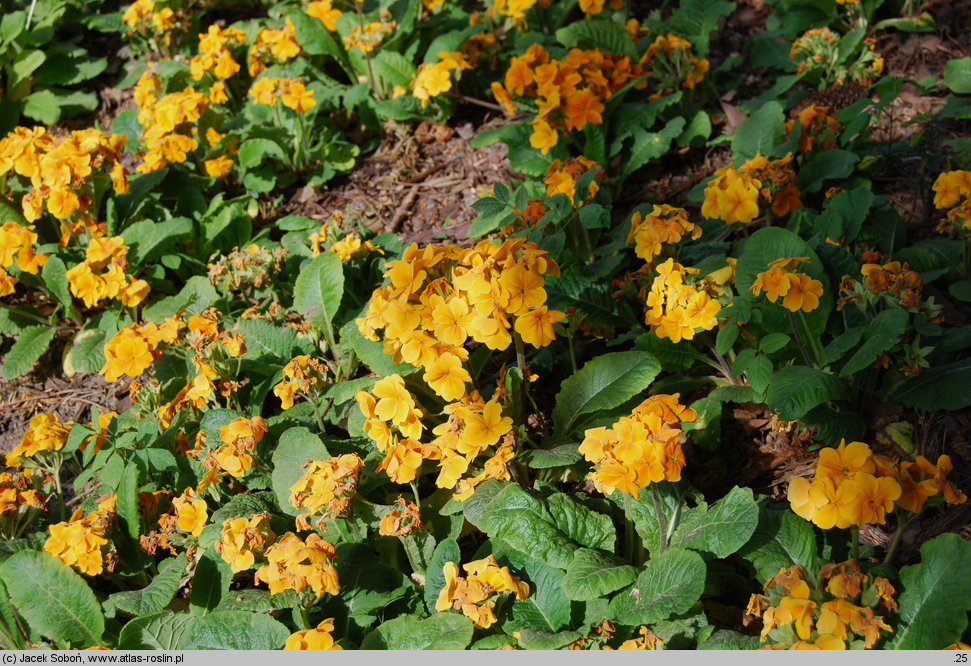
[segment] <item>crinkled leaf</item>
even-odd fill
[[[567,435],[583,415],[617,407],[645,390],[660,372],[660,364],[654,356],[646,352],[629,351],[609,353],[593,358],[572,376],[564,381],[557,395],[552,415],[556,433]]]
[[[185,552],[176,557],[167,559],[159,565],[158,572],[148,585],[141,590],[120,592],[111,595],[110,598],[117,609],[134,616],[146,616],[158,613],[164,609],[172,600],[179,589],[182,578],[186,571],[187,561]]]
[[[304,465],[311,460],[323,460],[331,457],[326,447],[319,437],[303,427],[289,429],[281,436],[272,458],[273,471],[271,476],[273,489],[282,512],[296,516],[300,511],[290,503],[290,488],[304,473]]]
[[[117,647],[124,650],[170,650],[181,649],[182,637],[195,618],[187,613],[175,613],[168,610],[154,614],[135,618],[127,622],[121,630],[119,635]]]
[[[365,637],[361,645],[361,649],[370,650],[463,650],[471,643],[474,627],[472,622],[463,615],[451,612],[437,614],[425,619],[420,619],[412,615],[401,616],[383,623]]]
[[[0,577],[5,585],[16,610],[37,633],[53,640],[68,643],[75,647],[88,647],[100,644],[105,625],[100,605],[88,584],[79,574],[46,552],[27,550],[12,555],[0,567]]]
[[[709,553],[719,558],[727,557],[743,546],[753,534],[758,524],[758,508],[751,489],[736,486],[724,497],[703,511],[689,513],[683,522],[679,524],[671,539],[671,545],[690,549],[703,553]]]
[[[648,560],[643,571],[631,587],[618,593],[609,605],[617,621],[623,624],[634,626],[654,623],[687,611],[699,600],[704,589],[706,573],[706,566],[700,555],[692,551],[680,548],[670,548]]]
[[[619,563],[615,558],[601,551],[584,548],[576,551],[564,577],[563,588],[568,599],[580,601],[592,600],[615,591],[633,582],[637,575],[636,569],[629,565]]]
[[[183,635],[179,648],[183,650],[209,650],[213,649],[232,650],[272,650],[281,649],[291,633],[287,627],[268,615],[241,611],[230,610],[213,612],[203,617],[195,619],[188,627]]]

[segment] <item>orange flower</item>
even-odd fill
[[[604,105],[590,89],[583,89],[566,98],[564,107],[565,125],[568,130],[582,130],[587,123],[598,125],[602,123],[602,113],[604,109]]]

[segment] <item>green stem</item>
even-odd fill
[[[858,563],[859,561],[860,550],[859,539],[859,526],[853,525],[851,528],[851,551],[852,559]]]
[[[421,503],[418,489],[416,483],[413,481],[409,484],[412,490],[414,497],[416,506],[420,514]]]
[[[634,555],[635,551],[634,544],[634,525],[631,516],[631,511],[630,507],[631,495],[625,492],[624,497],[625,531],[625,559],[629,564],[634,564]]]
[[[800,329],[791,311],[786,310],[789,318],[792,331],[799,347],[803,358],[806,364],[813,367],[815,365],[812,360],[809,352],[800,332]]]
[[[887,550],[883,563],[886,564],[892,564],[893,558],[900,544],[904,532],[914,517],[912,516],[898,518],[898,524],[892,540]]]
[[[528,382],[525,358],[524,345],[519,333],[513,330],[512,335],[514,341],[516,354],[517,364],[522,375],[521,386],[520,410],[518,423],[525,426],[525,416],[526,404],[528,397]]]
[[[308,630],[312,628],[309,617],[309,611],[305,606],[301,605],[298,610],[299,610],[299,615],[303,629]]]
[[[661,503],[660,496],[656,483],[650,484],[652,498],[657,518],[659,529],[659,543],[658,554],[663,553],[667,546],[668,537],[667,530],[667,523]]]
[[[814,366],[818,368],[822,358],[822,351],[819,345],[819,342],[813,334],[805,317],[805,313],[801,310],[796,314],[806,334],[809,345],[814,361]]]

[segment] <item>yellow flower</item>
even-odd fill
[[[423,378],[434,391],[446,401],[452,401],[461,398],[465,393],[467,383],[471,382],[471,377],[462,365],[462,361],[452,353],[444,353],[427,365]]]
[[[793,312],[803,311],[808,313],[816,309],[819,305],[819,300],[823,292],[823,287],[821,282],[812,278],[808,275],[803,273],[792,273],[790,287],[783,300],[783,306]]]
[[[329,31],[334,32],[337,28],[336,23],[342,12],[332,6],[331,0],[315,0],[307,4],[306,14],[320,20]]]
[[[103,562],[102,547],[108,544],[105,534],[109,517],[97,510],[85,517],[83,510],[78,509],[68,521],[49,525],[48,529],[50,534],[44,545],[44,551],[56,557],[65,564],[74,568],[80,573],[90,576],[101,574],[103,570]]]
[[[760,181],[739,173],[729,165],[718,170],[714,178],[706,187],[702,213],[708,219],[716,218],[724,220],[727,224],[748,223],[755,219],[759,213],[758,204]]]
[[[267,582],[271,595],[291,589],[300,592],[309,587],[319,599],[324,593],[335,595],[340,591],[337,572],[332,563],[336,556],[336,549],[332,544],[314,533],[309,534],[305,541],[293,533],[287,532],[265,551],[267,563],[258,569],[255,575],[257,581]]]
[[[205,161],[204,164],[207,175],[216,178],[223,178],[231,172],[234,166],[232,159],[226,155],[221,156],[211,159]]]
[[[314,92],[306,87],[302,81],[296,80],[288,80],[284,85],[281,91],[281,100],[284,105],[292,109],[298,113],[305,113],[316,106],[316,102],[314,98]]]
[[[963,199],[971,196],[971,171],[957,171],[942,172],[935,181],[932,189],[935,193],[934,204],[938,209],[950,208],[956,205]]]
[[[172,504],[176,512],[176,524],[179,529],[194,536],[199,536],[205,526],[208,519],[208,508],[206,502],[202,499],[197,499],[195,491],[191,488],[186,488],[182,495],[173,499]]]
[[[558,142],[558,134],[557,130],[553,129],[547,121],[541,117],[537,117],[532,123],[532,132],[530,138],[530,145],[539,150],[544,155],[548,154],[550,149],[555,147]]]
[[[334,630],[334,618],[328,618],[319,623],[315,629],[297,631],[287,639],[284,650],[342,650],[343,648],[334,642],[332,634]]]
[[[543,305],[516,318],[515,329],[525,342],[537,348],[545,347],[555,339],[555,335],[553,325],[565,318],[565,313],[555,310],[550,310],[547,306]]]
[[[779,298],[787,295],[792,285],[794,274],[779,267],[773,267],[768,270],[758,274],[756,279],[751,286],[751,291],[755,296],[759,296],[764,289],[767,299],[771,302],[776,302]]]
[[[151,349],[145,339],[131,328],[126,327],[113,336],[105,346],[105,351],[106,362],[100,373],[105,376],[105,380],[109,382],[117,381],[121,376],[137,377],[150,367],[154,360]]]
[[[257,557],[262,557],[264,550],[276,537],[269,525],[270,516],[266,512],[248,517],[231,518],[224,521],[220,539],[215,545],[216,551],[220,553],[223,560],[229,564],[234,574],[253,567]]]

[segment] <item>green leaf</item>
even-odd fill
[[[56,334],[56,326],[30,326],[22,330],[18,339],[9,350],[4,358],[3,367],[3,377],[9,380],[20,376],[29,371],[45,352]]]
[[[267,158],[273,158],[283,162],[287,162],[286,151],[280,144],[273,140],[266,138],[253,138],[245,141],[240,145],[238,156],[240,166],[247,168],[251,168],[259,165]]]
[[[943,74],[945,83],[952,92],[958,94],[971,94],[971,57],[963,57],[965,58],[952,59],[945,65]]]
[[[138,466],[133,462],[128,462],[116,489],[116,503],[118,516],[121,520],[122,525],[132,539],[137,539],[139,535],[139,518],[138,493],[139,486],[138,477]]]
[[[187,280],[184,286],[178,294],[164,298],[143,310],[143,320],[160,324],[164,319],[183,311],[190,315],[199,314],[213,304],[220,297],[207,277],[199,275],[194,275]]]
[[[948,288],[949,294],[956,299],[965,302],[971,302],[971,280],[962,280],[952,283]]]
[[[773,504],[764,500],[760,505],[759,522],[751,538],[737,553],[755,568],[755,579],[763,583],[776,574],[784,567],[788,568],[796,564],[802,565],[807,571],[818,571],[815,534],[811,523],[797,516],[789,509],[788,504]]]
[[[401,54],[393,51],[382,50],[371,60],[375,75],[384,81],[388,91],[395,85],[410,86],[416,74],[416,69],[410,60]]]
[[[282,648],[291,632],[281,623],[267,615],[239,611],[229,610],[213,612],[203,617],[195,619],[186,629],[179,648],[183,650],[210,650],[214,649],[233,650],[276,650]]]
[[[625,178],[653,160],[659,159],[669,151],[671,144],[681,133],[686,123],[685,119],[679,116],[671,119],[660,132],[649,132],[639,127],[633,129],[632,134],[634,141],[630,151],[626,153],[622,174]]]
[[[704,111],[699,110],[692,118],[678,138],[678,144],[683,147],[689,147],[693,142],[702,145],[709,138],[712,132],[712,125],[709,115]]]
[[[727,0],[682,0],[679,7],[673,12],[670,19],[672,30],[692,42],[699,56],[708,56],[710,33],[717,29],[719,20],[731,14],[735,8],[735,3]]]
[[[581,460],[583,456],[579,453],[577,444],[566,444],[550,449],[537,449],[529,451],[522,456],[528,460],[528,466],[533,469],[547,469],[566,466],[570,465]]]
[[[705,563],[696,552],[680,548],[670,548],[648,560],[644,569],[630,589],[619,592],[610,603],[610,608],[619,623],[634,626],[654,623],[685,612],[699,600],[704,589],[706,570]]]
[[[785,129],[785,117],[782,105],[775,101],[770,101],[754,113],[739,126],[732,138],[732,149],[735,156],[736,162],[743,162],[760,154],[769,156],[773,155],[773,150],[780,142]]]
[[[366,636],[361,644],[361,649],[368,650],[464,650],[472,640],[474,627],[471,621],[463,615],[451,612],[437,614],[425,619],[420,619],[410,615],[403,616],[384,622]]]
[[[759,348],[762,353],[771,354],[785,347],[791,340],[791,339],[788,335],[780,333],[773,333],[765,336],[759,343]]]
[[[49,90],[45,89],[28,95],[24,100],[23,113],[27,116],[42,123],[50,125],[57,123],[60,119],[61,115],[61,107],[56,96]]]
[[[15,57],[10,65],[9,74],[9,88],[13,89],[28,78],[34,71],[44,63],[46,58],[44,52],[40,50],[23,50]]]
[[[555,633],[551,633],[524,628],[518,631],[519,638],[518,643],[520,647],[526,650],[558,650],[564,648],[577,639],[583,637],[579,631],[568,630]]]
[[[284,361],[290,361],[298,352],[302,351],[297,332],[292,327],[279,326],[267,321],[259,319],[240,319],[237,323],[237,328],[244,339],[246,346],[246,357],[257,358],[268,356]]]
[[[209,550],[199,559],[193,575],[191,591],[189,601],[191,613],[195,616],[203,616],[221,605],[228,596],[232,577],[230,566],[214,550]]]
[[[910,317],[908,312],[902,309],[883,310],[867,324],[864,333],[864,341],[860,348],[843,365],[840,371],[840,377],[850,377],[874,364],[881,355],[894,347],[909,328]]]
[[[556,493],[546,498],[546,508],[553,522],[557,528],[575,542],[590,548],[600,549],[612,552],[615,548],[616,534],[612,519],[608,516],[594,511],[581,504],[569,495],[562,493]]]
[[[326,447],[319,437],[303,426],[287,430],[280,438],[272,457],[272,487],[280,507],[284,513],[295,516],[301,512],[289,502],[291,486],[304,474],[304,465],[311,460],[323,460],[331,457]]]
[[[678,526],[671,539],[671,545],[713,555],[718,558],[725,558],[739,550],[750,538],[757,527],[759,516],[758,508],[751,489],[736,486],[724,497],[705,510],[690,512]]]
[[[595,17],[582,21],[576,21],[556,31],[556,40],[568,48],[596,48],[608,53],[626,55],[635,59],[638,55],[633,42],[621,24],[605,17]]]
[[[962,409],[971,405],[971,391],[967,390],[971,382],[971,359],[965,359],[951,364],[922,370],[919,376],[903,381],[892,389],[885,399],[889,402],[895,402],[908,407],[914,407],[930,411]]]
[[[101,608],[93,592],[86,581],[72,569],[47,553],[29,550],[15,553],[0,566],[0,578],[5,584],[11,600],[17,611],[37,633],[53,640],[70,644],[75,647],[85,647],[100,645],[105,626]]]
[[[563,589],[568,599],[580,601],[592,600],[606,595],[630,584],[636,578],[637,573],[634,567],[620,563],[614,558],[601,551],[583,548],[576,551],[573,560],[568,567],[563,582]]]
[[[137,222],[126,228],[122,233],[125,243],[131,248],[127,259],[136,265],[148,264],[158,260],[171,247],[192,234],[193,224],[190,219],[183,217],[179,217],[157,223],[147,220]]]
[[[698,645],[698,650],[758,650],[762,646],[758,636],[743,634],[733,630],[723,629],[719,629]]]
[[[117,609],[134,616],[146,616],[159,613],[170,603],[179,589],[182,578],[186,571],[187,561],[185,552],[174,558],[168,558],[159,565],[157,574],[146,587],[140,590],[120,592],[110,595],[110,599]]]
[[[83,49],[79,48],[72,54],[56,54],[47,59],[43,67],[38,73],[35,80],[36,86],[70,86],[90,80],[106,70],[108,63],[106,59],[87,56]]]
[[[0,649],[7,650],[24,649],[26,646],[24,637],[18,624],[18,619],[14,610],[8,593],[6,587],[0,578]]]
[[[343,543],[337,546],[336,566],[341,589],[339,596],[347,610],[348,615],[361,627],[370,626],[378,617],[383,615],[388,606],[400,599],[413,589],[413,583],[400,571],[383,562],[369,545],[361,543]]]
[[[921,545],[921,563],[902,568],[900,574],[903,590],[899,597],[900,624],[891,642],[892,650],[939,650],[960,640],[968,624],[968,612],[971,608],[971,579],[965,566],[971,559],[971,544],[956,534],[944,533]]]
[[[66,266],[59,256],[50,256],[45,263],[41,273],[46,286],[57,299],[67,313],[71,313],[73,303],[66,274]]]
[[[578,547],[555,523],[542,501],[517,485],[508,485],[483,504],[465,502],[466,518],[489,536],[504,541],[520,552],[527,553],[551,566],[566,570],[573,558],[573,551]]]
[[[151,615],[147,615],[130,620],[122,627],[118,640],[118,649],[129,650],[172,650],[181,649],[182,638],[188,628],[195,618],[187,613],[175,613],[168,610]]]
[[[342,299],[344,288],[344,276],[342,264],[338,256],[331,252],[325,252],[304,265],[294,284],[294,309],[319,328],[329,328]]]
[[[571,620],[571,604],[563,590],[565,575],[564,571],[552,567],[538,559],[511,548],[503,542],[494,542],[494,553],[499,561],[506,563],[525,581],[530,585],[529,596],[523,600],[514,600],[507,620],[503,624],[503,630],[507,633],[528,629],[546,633],[553,633],[567,628]]]
[[[429,613],[436,613],[435,607],[440,594],[445,585],[445,580],[443,569],[446,563],[453,562],[457,564],[461,563],[461,554],[458,544],[454,539],[449,538],[441,541],[437,544],[428,564],[424,589],[424,600]]]
[[[852,174],[860,158],[856,153],[846,150],[834,149],[818,152],[800,168],[798,175],[800,190],[806,192],[813,192],[818,191],[826,180],[847,178]]]
[[[779,414],[780,418],[789,421],[798,420],[814,407],[828,401],[847,399],[850,393],[849,387],[845,381],[831,374],[806,366],[787,366],[777,371],[773,376],[767,389],[765,399],[768,406]]]
[[[660,372],[660,365],[654,356],[646,352],[628,351],[610,353],[595,357],[589,361],[575,374],[563,382],[556,399],[552,415],[555,432],[564,435],[568,434],[581,416],[617,407],[644,391]]]

